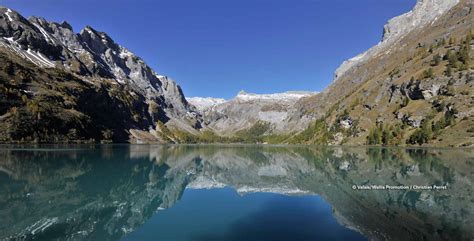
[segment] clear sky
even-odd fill
[[[383,27],[387,20],[410,10],[415,5],[415,0],[66,0],[0,0],[0,4],[17,10],[26,17],[33,15],[42,16],[49,20],[58,21],[67,20],[77,32],[87,25],[108,33],[116,42],[126,47],[142,58],[159,73],[169,76],[180,84],[186,96],[205,96],[231,98],[240,90],[257,93],[268,93],[298,90],[321,91],[332,81],[334,71],[343,61],[360,53],[377,43],[381,38]]]

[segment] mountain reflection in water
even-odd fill
[[[342,240],[403,240],[472,240],[474,236],[474,199],[472,190],[474,166],[474,149],[347,148],[254,146],[179,146],[118,145],[96,146],[49,146],[45,147],[7,146],[0,147],[0,240],[136,240],[143,236],[134,236],[152,229],[159,233],[176,234],[176,240],[265,240],[304,240],[335,239],[337,233]],[[353,185],[446,185],[448,190],[354,190]],[[203,234],[187,239],[177,234],[181,228],[192,227],[193,221]],[[198,218],[198,206],[208,207],[201,212],[225,212],[214,220]],[[233,222],[232,230],[224,232],[218,228],[225,223],[224,216]],[[181,220],[183,227],[166,227],[166,220]],[[218,201],[228,200],[233,206],[216,206]],[[257,204],[260,210],[249,210]],[[249,231],[252,236],[242,236]],[[216,220],[224,220],[213,225]],[[191,212],[188,218],[186,211]]]

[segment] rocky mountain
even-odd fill
[[[81,141],[89,139],[109,139],[115,141],[137,140],[161,141],[155,130],[157,121],[190,132],[196,132],[200,125],[199,117],[195,110],[189,106],[179,86],[172,80],[154,71],[139,57],[113,41],[106,33],[98,31],[88,26],[76,34],[67,22],[60,23],[50,22],[42,18],[34,17],[27,19],[11,9],[2,7],[0,11],[0,52],[2,60],[0,95],[8,97],[0,100],[0,116],[2,123],[0,130],[1,141],[59,141],[67,139],[77,139]],[[33,125],[19,133],[13,130],[16,114],[18,118],[37,119],[32,121],[45,122],[48,116],[62,123],[62,128],[48,125],[41,127]],[[107,111],[96,110],[86,111],[102,104],[105,109],[116,109],[113,116],[106,116]],[[93,97],[80,97],[86,91],[96,92]],[[61,118],[66,114],[61,112],[73,113],[76,117]],[[50,137],[40,128],[50,128],[49,133]],[[97,134],[87,128],[99,129]],[[45,107],[47,103],[59,108]],[[74,120],[78,115],[84,120]],[[75,87],[66,86],[73,82]],[[75,138],[67,137],[68,132]],[[100,119],[109,123],[100,123]],[[111,119],[114,115],[119,119]]]
[[[294,137],[288,137],[287,142],[302,143],[412,145],[472,146],[474,142],[473,91],[473,46],[472,35],[474,23],[473,2],[469,0],[419,0],[413,10],[389,21],[385,27],[382,41],[371,49],[343,63],[336,72],[335,79],[328,88],[318,95],[301,99],[296,105],[297,112],[293,113],[293,119],[297,120],[302,116],[310,116],[316,120],[305,131]]]
[[[296,102],[302,98],[318,94],[313,92],[308,92],[298,91],[270,94],[255,94],[242,91],[232,99],[227,101],[222,99],[204,98],[189,98],[188,101],[198,109],[202,114],[205,127],[220,135],[229,136],[243,130],[249,129],[256,125],[265,125],[267,129],[263,134],[274,133],[284,133],[295,130],[302,130],[306,126],[291,126],[287,125],[288,114],[292,109]]]

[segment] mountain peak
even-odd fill
[[[101,31],[96,30],[96,29],[89,25],[87,25],[81,30],[80,35],[82,35],[87,34],[91,36],[96,36],[99,38],[104,39],[108,41],[113,42],[112,38],[106,33]]]
[[[36,16],[30,16],[28,19],[28,21],[33,22],[47,23],[48,22],[45,18]]]
[[[7,7],[0,6],[0,14],[2,14],[6,16],[6,18],[10,23],[15,21],[16,20],[21,19],[21,15],[17,12]]]
[[[199,111],[203,112],[213,107],[226,102],[226,100],[222,98],[202,97],[190,97],[185,99],[192,105],[196,107]]]
[[[249,94],[244,90],[240,90],[237,95],[237,96],[242,95],[244,95]]]
[[[64,28],[69,29],[71,31],[73,31],[73,27],[66,21],[64,21],[59,24],[59,25]]]
[[[104,53],[109,49],[111,49],[115,51],[119,51],[120,47],[116,44],[112,38],[108,36],[105,32],[98,31],[89,25],[80,31],[79,35],[83,42],[84,41],[91,50],[96,53]]]
[[[92,37],[92,36],[95,37],[99,37],[98,31],[97,31],[92,27],[88,25],[87,25],[80,31],[79,35],[84,36],[88,35]]]

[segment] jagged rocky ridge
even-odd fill
[[[125,132],[129,134],[129,138],[122,136],[122,140],[133,139],[146,139],[159,141],[159,137],[154,132],[157,120],[180,129],[192,132],[199,128],[199,117],[193,108],[189,106],[183,95],[181,88],[172,80],[155,72],[140,58],[125,48],[114,42],[106,33],[98,31],[89,26],[85,27],[80,33],[75,33],[70,25],[66,22],[61,23],[49,22],[42,18],[34,17],[27,19],[11,9],[1,7],[0,12],[0,49],[3,56],[3,66],[8,66],[7,73],[3,80],[7,81],[8,75],[19,75],[19,69],[29,70],[30,74],[57,72],[70,73],[70,79],[74,78],[82,85],[90,85],[104,87],[104,92],[112,98],[122,94],[125,103],[114,103],[122,109],[124,105],[133,110],[126,110],[132,117],[131,123],[126,123],[111,130],[116,133]],[[20,91],[27,93],[26,98],[31,100],[40,93],[32,87],[31,80],[20,77],[15,87]],[[10,106],[4,105],[0,114],[4,116],[16,105]],[[13,142],[15,138],[5,137]],[[20,84],[24,84],[25,89],[21,89]],[[6,81],[3,88],[7,88]],[[93,116],[91,122],[96,121]],[[117,122],[123,120],[109,120]],[[113,93],[118,90],[122,93]],[[14,88],[11,84],[9,88]]]
[[[160,210],[172,207],[181,197],[185,188],[218,188],[226,186],[233,188],[242,195],[254,192],[268,192],[289,195],[320,195],[333,207],[334,215],[340,223],[363,234],[370,240],[471,240],[473,235],[472,196],[470,189],[473,183],[470,162],[473,149],[424,149],[281,147],[235,147],[217,148],[210,146],[163,146],[132,145],[128,146],[81,146],[87,149],[72,149],[64,148],[62,152],[45,150],[37,151],[14,149],[0,150],[0,170],[3,180],[0,190],[0,214],[7,219],[0,220],[0,238],[16,240],[117,240],[140,227]],[[351,190],[353,185],[447,185],[449,190]]]

